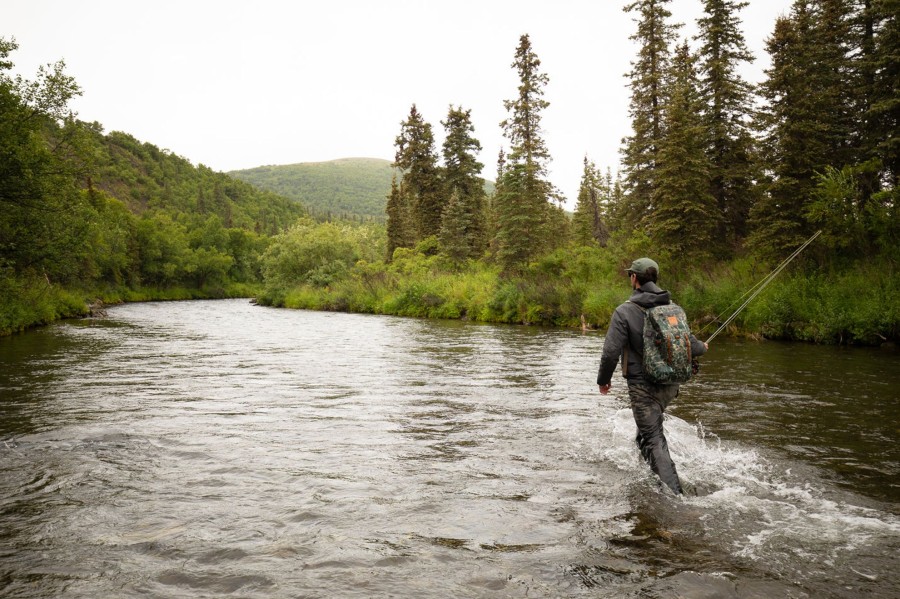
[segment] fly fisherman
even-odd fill
[[[633,292],[628,301],[620,305],[613,313],[604,343],[597,383],[601,394],[605,395],[609,392],[612,375],[621,356],[623,375],[627,381],[631,407],[637,427],[636,441],[641,453],[653,471],[675,494],[682,495],[683,491],[675,466],[670,456],[663,430],[663,414],[670,402],[679,394],[679,383],[661,384],[653,383],[645,378],[643,370],[644,339],[643,334],[647,309],[671,304],[669,292],[661,289],[656,283],[659,271],[658,263],[648,258],[639,258],[626,270]],[[708,346],[689,334],[691,356],[696,357],[706,352]]]

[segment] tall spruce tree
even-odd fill
[[[475,158],[482,145],[474,136],[474,127],[471,121],[471,111],[450,106],[446,121],[442,121],[446,134],[442,149],[444,162],[443,177],[446,197],[451,198],[443,214],[444,222],[450,214],[456,222],[442,226],[441,237],[445,246],[453,245],[456,249],[455,254],[460,255],[459,248],[465,246],[463,258],[476,257],[482,254],[486,247],[487,240],[484,185],[480,175],[484,165]],[[457,234],[462,235],[462,239],[447,239],[448,231],[453,231]]]
[[[767,102],[762,113],[763,143],[766,169],[771,181],[751,211],[752,231],[749,240],[751,246],[761,255],[778,256],[795,247],[812,232],[813,225],[807,219],[808,209],[815,196],[818,176],[830,167],[839,169],[857,160],[851,144],[854,137],[853,118],[847,111],[854,104],[845,78],[851,78],[853,49],[848,35],[849,5],[843,0],[830,0],[814,3],[804,0],[796,0],[789,16],[777,19],[773,35],[767,41],[767,49],[771,56],[771,66],[762,85],[762,93]]]
[[[753,150],[752,121],[754,110],[754,89],[739,73],[740,65],[755,60],[746,45],[740,26],[739,11],[747,6],[749,2],[732,0],[704,0],[704,17],[698,20],[699,33],[696,38],[702,43],[699,51],[704,120],[706,124],[707,150],[711,163],[710,175],[713,194],[722,217],[715,245],[734,248],[746,235],[749,212],[756,195],[756,182],[759,177]]]
[[[900,183],[900,15],[900,0],[865,0],[860,17],[862,32],[862,84],[859,89],[862,97],[863,132],[862,137],[863,158],[874,159],[879,163],[880,176],[874,178],[870,186],[871,191],[880,191],[884,186],[896,192]]]
[[[853,24],[855,19],[854,0],[820,0],[812,6],[814,23],[810,32],[811,74],[816,83],[817,102],[824,112],[821,121],[823,140],[827,147],[828,160],[824,164],[839,168],[856,163],[858,158],[860,120],[856,90],[863,87],[856,58],[861,41],[854,33]]]
[[[403,174],[401,185],[407,192],[411,199],[413,219],[417,241],[429,236],[439,235],[444,201],[434,145],[434,138],[431,124],[426,122],[413,103],[407,119],[401,123],[401,132],[395,141],[396,153],[393,165],[401,170]]]
[[[764,193],[751,209],[751,222],[752,230],[749,241],[757,253],[771,257],[784,254],[787,249],[797,246],[805,232],[803,216],[804,198],[810,195],[812,186],[807,183],[814,172],[814,164],[808,159],[815,155],[821,155],[823,150],[810,127],[816,115],[816,107],[810,102],[812,81],[807,78],[809,53],[805,46],[808,42],[804,35],[812,25],[809,7],[805,3],[794,7],[791,15],[777,18],[772,36],[765,43],[771,58],[771,66],[761,88],[767,103],[761,115],[761,127],[766,169],[771,180]]]
[[[552,185],[546,179],[547,165],[551,157],[542,136],[541,123],[542,111],[550,105],[543,97],[549,77],[540,70],[540,61],[533,50],[528,34],[521,36],[512,65],[519,75],[518,98],[503,103],[510,116],[501,123],[504,135],[510,143],[510,150],[502,176],[498,176],[498,191],[495,197],[494,207],[496,211],[496,255],[506,271],[516,270],[533,258],[546,244],[545,227],[551,206],[548,202],[554,192]]]
[[[636,13],[637,32],[629,38],[640,44],[638,56],[627,76],[631,90],[629,113],[632,123],[632,135],[623,139],[622,156],[624,175],[623,187],[626,195],[618,209],[622,223],[627,230],[641,228],[652,211],[652,195],[656,185],[656,172],[659,144],[663,134],[663,110],[666,100],[667,76],[670,58],[670,44],[676,39],[676,31],[681,26],[668,23],[671,13],[665,6],[672,0],[638,0],[625,6],[624,11]]]
[[[711,257],[721,216],[711,189],[712,164],[706,151],[708,130],[701,113],[703,102],[698,91],[700,87],[695,68],[696,59],[691,53],[686,40],[676,50],[672,61],[670,97],[665,110],[665,133],[659,147],[657,163],[657,184],[653,190],[652,201],[654,208],[653,217],[648,226],[651,237],[659,246],[683,258],[702,261]]]

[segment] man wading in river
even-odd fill
[[[648,258],[636,259],[626,271],[633,291],[629,300],[618,307],[613,314],[604,344],[597,381],[601,394],[608,394],[612,376],[621,355],[624,377],[627,381],[631,407],[638,430],[636,440],[641,453],[653,471],[676,494],[683,494],[677,471],[669,453],[663,429],[663,415],[666,408],[679,393],[679,384],[651,382],[649,373],[644,373],[644,326],[650,309],[659,306],[672,306],[666,313],[684,313],[671,302],[669,293],[656,285],[659,269],[656,262]],[[694,337],[687,328],[686,321],[680,323],[684,344],[684,353],[689,365],[690,359],[706,353],[707,345]],[[668,321],[675,324],[676,317],[669,316]],[[691,375],[688,371],[683,380]]]

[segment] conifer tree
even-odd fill
[[[512,271],[524,265],[540,251],[545,242],[544,226],[548,219],[550,206],[547,202],[555,191],[546,179],[547,165],[551,157],[542,136],[541,123],[542,111],[550,105],[542,96],[549,77],[540,71],[540,61],[533,50],[528,34],[521,36],[512,66],[519,76],[518,98],[503,103],[510,116],[501,123],[505,137],[510,141],[510,150],[502,176],[498,176],[498,191],[495,197],[497,231],[496,235],[497,255],[505,270]]]
[[[629,38],[641,45],[638,56],[627,76],[630,80],[631,96],[629,112],[632,122],[632,135],[623,139],[622,160],[625,178],[623,184],[626,196],[618,209],[624,226],[628,229],[640,228],[652,210],[652,194],[656,184],[656,170],[658,149],[663,133],[663,110],[666,100],[666,79],[670,58],[670,45],[675,39],[677,28],[681,26],[667,23],[672,13],[665,7],[672,0],[638,0],[625,6],[624,11],[637,13],[637,32]]]
[[[395,141],[396,153],[393,165],[403,172],[401,187],[405,189],[411,198],[413,219],[417,240],[433,235],[439,235],[443,208],[443,199],[431,124],[426,122],[413,103],[407,119],[401,123],[401,132]]]
[[[851,43],[848,37],[848,4],[843,0],[828,0],[814,4],[806,0],[796,0],[790,15],[777,20],[774,33],[766,43],[772,59],[772,65],[762,86],[763,95],[768,102],[762,114],[765,166],[772,181],[751,211],[752,231],[749,241],[759,254],[777,256],[801,243],[811,232],[812,226],[807,219],[808,208],[816,193],[817,177],[830,166],[838,169],[857,160],[851,145],[854,138],[853,117],[846,111],[853,103],[845,78],[852,78]]]
[[[859,16],[861,30],[861,83],[859,87],[862,118],[862,160],[875,159],[880,166],[881,176],[875,178],[868,187],[874,192],[881,190],[883,185],[896,190],[900,181],[900,15],[900,0],[865,0],[864,7]]]
[[[718,209],[722,217],[715,245],[735,246],[747,235],[747,221],[755,196],[755,183],[758,178],[751,131],[754,93],[753,87],[741,77],[739,70],[740,64],[754,61],[740,29],[738,12],[748,5],[747,1],[725,0],[704,0],[704,17],[698,20],[699,34],[696,39],[701,41],[700,56],[701,86],[704,104],[703,111],[708,142],[707,152],[711,162],[711,182]]]
[[[397,181],[396,173],[392,178],[391,189],[386,208],[387,221],[386,225],[387,241],[387,261],[391,260],[395,249],[402,247],[412,247],[414,243],[414,234],[412,228],[409,200],[408,196]]]
[[[712,166],[707,153],[707,129],[701,114],[702,101],[698,92],[699,84],[695,69],[695,61],[686,41],[677,48],[672,63],[671,82],[671,95],[665,110],[665,134],[659,148],[657,166],[658,183],[652,192],[654,214],[649,226],[651,237],[660,246],[679,256],[693,260],[709,259],[721,216],[717,208],[716,199],[711,192],[711,178]]]
[[[767,49],[771,56],[771,66],[762,85],[763,96],[768,100],[762,116],[764,152],[766,168],[772,180],[764,194],[751,210],[752,231],[749,240],[751,245],[759,254],[777,256],[801,243],[808,229],[803,215],[805,206],[812,193],[812,176],[825,160],[826,145],[818,130],[817,119],[821,117],[813,88],[817,83],[810,79],[812,54],[809,47],[813,18],[808,2],[797,2],[790,15],[777,19],[773,34],[767,41]]]
[[[575,243],[582,245],[599,245],[604,248],[609,238],[609,230],[605,221],[604,206],[608,201],[610,192],[611,174],[607,174],[606,181],[602,178],[595,164],[585,157],[582,177],[572,223]]]
[[[443,146],[445,195],[457,204],[453,209],[453,218],[458,220],[450,226],[442,228],[441,236],[443,240],[448,231],[453,230],[464,237],[460,240],[452,240],[451,245],[463,244],[468,248],[464,253],[463,258],[476,257],[482,253],[486,246],[486,225],[484,185],[480,175],[484,165],[477,160],[476,155],[481,149],[480,141],[473,137],[474,129],[471,120],[471,111],[451,106],[446,121],[442,121],[446,131],[446,137]],[[450,209],[449,203],[442,218],[446,219]]]
[[[856,162],[859,144],[859,121],[856,89],[861,87],[858,66],[855,59],[860,41],[853,34],[854,0],[820,0],[812,8],[814,22],[810,32],[809,43],[811,74],[815,82],[816,101],[824,112],[820,124],[823,128],[822,136],[827,148],[828,160],[822,164],[839,168]]]
[[[469,241],[469,228],[472,216],[467,205],[459,191],[454,188],[444,212],[440,237],[440,242],[443,253],[456,263],[461,263],[473,256],[473,249]]]

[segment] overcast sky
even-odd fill
[[[552,158],[550,177],[574,206],[585,154],[602,169],[618,169],[621,138],[629,134],[627,72],[637,50],[629,38],[637,28],[632,15],[622,12],[623,0],[457,0],[450,2],[402,0],[232,1],[4,0],[0,36],[18,40],[14,72],[32,78],[40,65],[63,59],[85,94],[72,104],[82,120],[101,122],[106,131],[119,130],[221,172],[263,165],[323,161],[346,157],[394,158],[393,142],[413,102],[435,130],[439,152],[449,104],[471,109],[476,136],[483,146],[484,177],[494,179],[499,149],[506,146],[499,124],[506,116],[502,101],[516,97],[518,78],[511,66],[520,35],[527,33],[549,79],[542,127]],[[788,13],[790,0],[753,0],[740,14],[747,43],[758,60],[745,71],[745,78],[758,83],[769,61],[763,47],[777,16]],[[673,20],[686,24],[681,33],[694,36],[702,0],[673,0]]]

